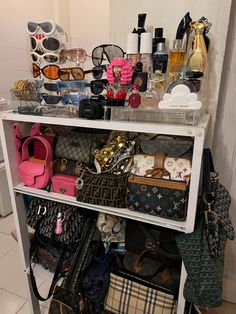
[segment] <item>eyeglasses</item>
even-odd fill
[[[44,37],[40,39],[36,38],[35,36],[31,36],[30,38],[31,42],[31,47],[32,51],[34,51],[38,49],[42,48],[47,51],[54,51],[54,52],[58,51],[61,47],[61,43],[57,38],[51,37]]]
[[[42,72],[45,77],[52,80],[57,80],[59,77],[59,73],[58,75],[60,68],[56,65],[48,65],[41,69],[40,68],[37,64],[33,63],[32,66],[33,77],[35,78],[39,76],[41,72]]]
[[[57,90],[61,90],[60,91],[64,90],[69,91],[67,90],[74,91],[83,91],[86,87],[90,87],[90,83],[85,82],[87,81],[79,80],[74,80],[72,81],[58,81],[57,84]]]
[[[98,95],[101,94],[108,83],[108,80],[106,79],[102,79],[100,80],[94,80],[90,82],[90,87],[91,91],[94,95]]]
[[[62,97],[57,95],[51,95],[45,94],[41,94],[42,97],[47,104],[58,104],[62,99]]]
[[[71,104],[79,106],[81,100],[86,99],[90,98],[89,97],[88,95],[69,95],[67,94],[62,96],[62,103],[65,105]]]
[[[124,57],[124,51],[119,46],[110,44],[103,44],[105,45],[101,45],[94,48],[92,52],[92,61],[95,66],[100,66],[103,60],[107,60],[103,58],[103,55],[105,55],[108,61],[111,62],[113,58]]]
[[[77,65],[85,62],[86,58],[87,55],[85,50],[81,48],[77,48],[73,49],[63,49],[60,51],[60,55],[59,57],[61,62],[64,63],[67,59],[71,61],[76,62]]]
[[[36,22],[31,21],[27,22],[27,32],[31,35],[35,34],[36,32],[40,31],[44,34],[48,36],[52,35],[53,34],[57,31],[60,33],[62,33],[64,32],[62,28],[56,24],[55,23],[55,22],[51,20],[46,20],[48,21],[43,21],[38,23]]]
[[[34,51],[32,53],[31,51],[31,56],[32,62],[40,63],[44,61],[45,62],[49,64],[55,64],[59,63],[59,55],[55,53],[49,52],[51,53],[46,53],[42,54],[42,55]]]
[[[85,74],[87,74],[92,73],[92,74],[95,79],[99,79],[102,77],[104,69],[106,69],[107,65],[102,65],[104,66],[96,67],[92,68],[91,70],[87,70],[85,71],[80,67],[62,68],[60,69],[59,74],[58,72],[60,78],[62,81],[66,81],[70,79],[70,75],[76,80],[84,80]]]
[[[57,89],[57,84],[51,83],[44,83],[44,88],[49,91],[56,92],[57,92],[58,88]]]

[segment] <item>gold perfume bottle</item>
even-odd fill
[[[204,34],[204,31],[207,27],[207,23],[203,20],[199,20],[197,21],[191,22],[190,24],[192,28],[195,32],[195,34],[193,38],[193,44],[187,60],[187,65],[193,73],[194,72],[199,72],[204,73],[206,68],[207,60],[207,51],[203,34]]]
[[[179,78],[179,74],[181,71],[183,66],[185,54],[185,49],[182,48],[182,40],[180,39],[175,39],[173,43],[173,48],[169,53],[168,68],[167,73],[168,71],[168,79],[171,81],[173,81]]]

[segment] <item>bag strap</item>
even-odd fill
[[[212,192],[211,183],[211,174],[212,172],[216,173],[214,167],[213,160],[211,152],[209,148],[205,148],[203,151],[203,179],[202,192],[205,193],[210,193]]]
[[[22,148],[22,161],[28,160],[29,159],[29,155],[28,146],[31,141],[38,140],[43,143],[46,150],[46,155],[44,164],[50,166],[50,164],[52,160],[52,149],[49,143],[44,137],[40,136],[32,136],[30,137],[24,141]]]
[[[39,246],[39,241],[37,233],[32,240],[31,242],[30,249],[30,259],[29,263],[30,271],[30,277],[33,290],[36,297],[41,301],[45,301],[49,299],[53,294],[54,289],[56,285],[56,284],[61,277],[61,271],[63,263],[65,259],[66,249],[65,245],[59,258],[51,284],[49,290],[47,297],[45,298],[41,296],[38,290],[36,281],[32,266],[32,261],[33,257]]]

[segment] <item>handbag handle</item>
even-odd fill
[[[152,178],[157,178],[159,179],[164,177],[162,176],[168,176],[170,180],[171,177],[169,172],[165,169],[164,164],[166,156],[167,155],[163,152],[159,152],[155,154],[154,160],[154,164],[153,169],[148,170],[146,171],[146,175],[151,175]]]
[[[30,247],[30,257],[29,263],[30,273],[30,277],[33,290],[36,297],[41,301],[45,301],[47,300],[53,295],[54,289],[58,281],[62,276],[61,271],[62,265],[63,267],[63,262],[65,258],[66,250],[66,249],[65,245],[57,263],[53,278],[51,283],[47,297],[45,298],[41,296],[38,290],[37,285],[32,266],[32,260],[34,255],[38,248],[40,242],[38,236],[39,235],[35,235],[31,242]]]
[[[45,165],[50,166],[50,164],[52,160],[52,149],[49,143],[46,139],[41,136],[31,136],[25,141],[24,142],[22,148],[22,162],[29,159],[29,155],[28,146],[30,142],[34,140],[38,140],[43,143],[46,150],[46,155],[44,163]]]

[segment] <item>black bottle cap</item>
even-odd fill
[[[143,67],[143,63],[141,62],[137,62],[135,65],[134,72],[142,72]]]
[[[155,28],[154,38],[155,37],[156,38],[163,37],[163,28]]]
[[[165,38],[161,37],[156,39],[156,43],[165,43]]]
[[[146,17],[146,13],[142,13],[144,14],[138,14],[138,28],[144,28]]]

